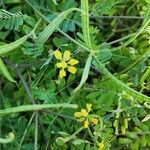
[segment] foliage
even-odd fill
[[[29,0],[1,0],[0,3],[0,149],[9,150],[46,150],[50,149],[55,150],[77,149],[98,150],[111,150],[115,149],[128,150],[146,150],[150,148],[150,127],[149,123],[150,117],[149,113],[150,105],[150,46],[150,0],[129,1],[119,0],[82,0],[78,1],[72,0]]]

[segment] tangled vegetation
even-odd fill
[[[0,0],[0,150],[84,150],[146,150],[150,149],[150,126],[149,122],[150,118],[150,58],[150,0]]]

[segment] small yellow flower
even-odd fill
[[[89,124],[89,122],[90,121],[86,120],[84,122],[84,128],[88,128]]]
[[[91,121],[94,125],[98,124],[98,119],[96,118],[92,118]]]
[[[86,107],[89,113],[91,110],[92,104],[91,103],[87,103],[86,106]]]
[[[81,109],[81,111],[80,112],[76,112],[74,113],[74,117],[75,117],[78,119],[76,120],[83,123],[83,127],[86,128],[88,128],[89,125],[93,125],[93,126],[97,124],[98,124],[99,120],[95,117],[93,117],[94,113],[93,115],[89,114],[92,109],[91,110],[92,104],[88,103],[86,105],[86,109]]]
[[[104,145],[103,140],[100,144],[99,142],[99,150],[104,150]]]
[[[77,68],[73,66],[79,63],[79,61],[75,59],[71,59],[70,57],[71,55],[70,51],[66,50],[63,55],[59,50],[55,50],[57,51],[54,51],[54,55],[56,59],[60,61],[60,62],[56,64],[56,67],[61,69],[59,73],[59,77],[62,78],[66,76],[66,73],[65,68],[67,68],[67,69],[70,73],[75,74],[77,70]]]
[[[88,113],[85,109],[81,109],[82,116],[85,117],[89,114]]]
[[[74,115],[74,117],[78,118],[82,117],[82,113],[80,112],[75,112]]]

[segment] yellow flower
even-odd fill
[[[98,124],[98,119],[94,118],[92,118],[91,121],[94,125]]]
[[[87,103],[86,106],[86,107],[89,113],[91,110],[92,104],[91,103]]]
[[[82,113],[80,112],[75,112],[74,115],[74,117],[78,118],[82,117]]]
[[[84,128],[88,128],[89,124],[89,122],[90,121],[86,120],[84,122]]]
[[[99,150],[103,150],[104,149],[104,145],[103,140],[100,144],[99,142]]]
[[[81,111],[80,112],[76,112],[74,113],[74,117],[78,119],[76,120],[83,123],[83,127],[86,128],[88,128],[89,125],[93,125],[93,126],[97,124],[98,124],[99,120],[95,117],[92,117],[94,116],[89,114],[89,113],[91,110],[92,104],[88,103],[86,105],[86,109],[81,109]]]
[[[82,116],[85,117],[89,114],[88,113],[85,109],[81,109]]]
[[[63,69],[67,68],[67,69],[70,73],[75,74],[77,70],[77,68],[73,66],[79,63],[79,61],[75,59],[71,59],[70,57],[71,55],[70,51],[66,50],[63,55],[59,50],[55,50],[57,51],[54,51],[54,55],[56,59],[60,61],[60,62],[56,64],[57,69],[58,68],[62,68],[61,69],[59,73],[59,77],[62,78],[66,76],[66,71]]]

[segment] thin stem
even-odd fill
[[[83,127],[80,128],[74,133],[72,135],[68,137],[64,138],[64,142],[67,142],[74,138],[75,136],[83,130]]]
[[[74,104],[62,103],[58,103],[56,104],[39,104],[25,105],[17,106],[19,107],[8,108],[0,110],[0,117],[3,116],[5,116],[9,114],[22,112],[35,111],[44,109],[57,108],[63,107],[64,108],[68,108],[77,109],[78,107],[78,105]]]
[[[141,20],[145,18],[141,16],[97,16],[91,15],[90,18],[103,19],[140,19]]]
[[[29,123],[28,123],[23,135],[23,137],[21,139],[18,150],[21,150],[21,146],[27,133],[27,131],[29,127],[32,122],[35,115],[35,113],[33,113],[29,121]]]
[[[20,78],[20,79],[22,82],[26,91],[29,98],[32,104],[36,104],[36,103],[33,97],[27,84],[25,81],[24,77],[22,76],[20,72],[17,63],[16,65],[12,64],[7,60],[8,64],[15,68],[15,69],[17,73]],[[45,130],[41,121],[40,117],[38,117],[40,126],[43,139],[44,143],[47,143],[45,132]]]
[[[43,110],[41,111],[49,114],[52,114],[59,117],[67,119],[74,121],[78,121],[73,117],[69,116],[58,113],[54,112],[50,110]]]
[[[32,103],[32,104],[36,104],[36,103],[32,95],[26,82],[24,79],[24,78],[21,74],[17,65],[15,65],[15,69],[19,77],[23,84],[29,98]]]
[[[88,128],[88,132],[92,139],[95,144],[95,142],[94,137],[89,127]]]
[[[4,6],[3,0],[0,0],[0,5],[4,8],[2,9],[6,9],[5,4]]]
[[[38,112],[36,112],[35,117],[35,130],[34,143],[34,150],[38,150],[38,121],[39,115],[38,117]]]

